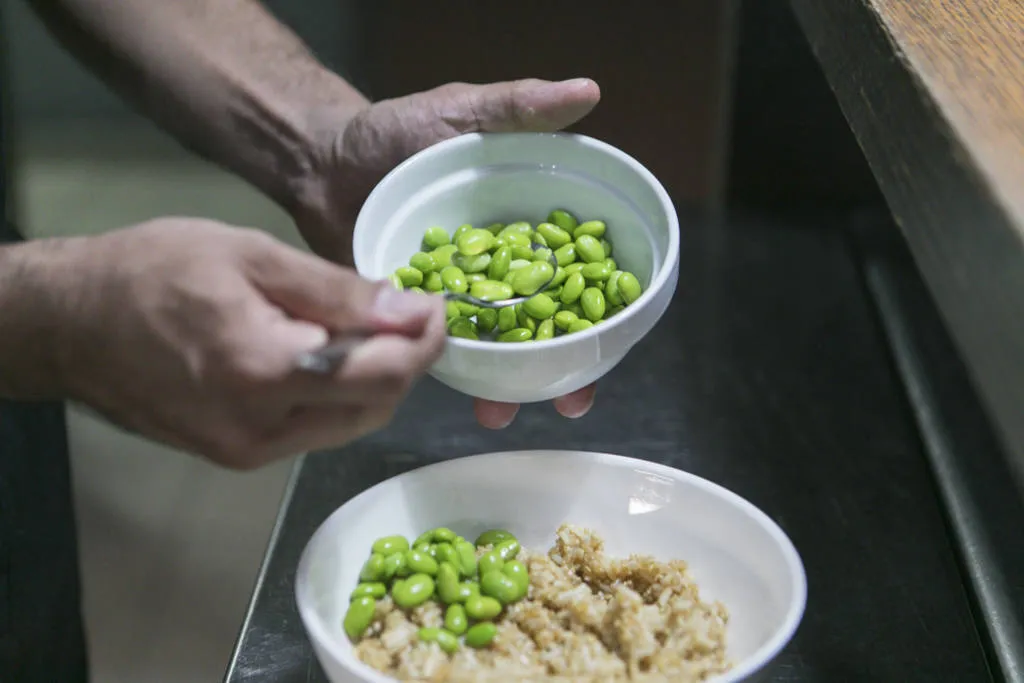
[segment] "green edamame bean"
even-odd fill
[[[523,307],[523,304],[516,304],[515,308],[518,326],[529,330],[531,334],[535,333],[537,325],[537,321],[529,315]]]
[[[477,273],[482,273],[487,270],[491,260],[491,255],[486,252],[474,255],[466,255],[459,253],[452,256],[452,264],[460,268],[467,276]]]
[[[450,236],[444,228],[440,227],[430,227],[425,231],[423,239],[423,245],[429,249],[434,249],[450,244]]]
[[[387,581],[400,574],[406,566],[405,562],[406,558],[405,551],[400,550],[385,556],[383,568],[384,570],[384,580]]]
[[[458,650],[459,643],[457,636],[453,633],[444,629],[433,627],[423,627],[417,633],[417,637],[419,641],[427,643],[437,643],[441,650],[448,654],[452,654]]]
[[[448,654],[453,654],[458,650],[459,642],[456,635],[446,630],[441,630],[438,634],[435,641],[442,650],[443,651]]]
[[[529,244],[525,245],[511,244],[510,249],[511,255],[513,260],[521,260],[534,261],[534,252],[532,248]]]
[[[418,286],[408,287],[408,291],[417,293],[422,294],[426,294],[425,290],[421,287]]]
[[[343,628],[346,634],[352,642],[356,642],[371,624],[376,611],[376,600],[372,597],[366,596],[355,599],[350,603],[343,620]]]
[[[466,275],[467,282],[470,287],[475,283],[483,281],[487,279],[485,272],[478,272],[476,273],[471,273]]]
[[[545,247],[541,247],[534,251],[533,258],[534,261],[544,261],[550,263],[553,255],[553,253],[549,248]]]
[[[395,289],[402,291],[405,288],[401,280],[396,274],[393,273],[386,277],[387,279]]]
[[[457,248],[459,253],[465,256],[475,256],[489,251],[493,248],[495,237],[492,233],[484,229],[471,229],[462,233],[456,241]]]
[[[575,262],[563,267],[567,273],[567,277],[572,275],[573,273],[580,272],[586,263],[581,262]]]
[[[556,225],[549,222],[538,224],[535,232],[546,240],[546,245],[552,249],[557,249],[573,241],[572,234]]]
[[[464,582],[459,585],[457,601],[463,604],[471,598],[480,596],[480,587],[478,582]]]
[[[501,570],[504,564],[504,560],[496,550],[493,549],[485,553],[478,559],[478,572],[481,578],[488,573]]]
[[[523,309],[530,316],[537,320],[544,320],[552,317],[557,311],[559,307],[557,303],[548,295],[544,293],[540,293],[522,303]]]
[[[605,297],[608,303],[614,306],[622,305],[623,301],[619,293],[618,282],[623,272],[619,270],[615,270],[611,274],[606,282],[605,289]]]
[[[447,328],[450,336],[460,338],[474,340],[479,340],[479,333],[476,324],[468,318],[464,317],[457,317],[449,320]]]
[[[489,529],[480,534],[475,541],[476,547],[489,546],[494,546],[501,542],[516,537],[510,532],[503,529]]]
[[[447,291],[461,294],[469,289],[469,285],[466,281],[466,273],[461,270],[463,269],[450,264],[441,270],[441,282]]]
[[[413,548],[420,549],[419,546],[425,545],[429,545],[433,540],[433,530],[428,530],[417,537],[413,543]]]
[[[605,257],[603,248],[598,239],[588,234],[582,234],[575,242],[577,255],[582,262],[589,263],[603,261]]]
[[[543,261],[536,261],[527,266],[518,270],[512,284],[515,293],[524,296],[529,296],[541,290],[554,275],[554,268],[550,263]]]
[[[559,266],[565,267],[576,262],[577,257],[577,253],[575,244],[569,243],[558,248],[554,251],[554,255]]]
[[[496,237],[507,245],[511,247],[529,247],[531,243],[529,233],[524,233],[512,230],[507,227]]]
[[[496,236],[505,228],[504,224],[500,223],[493,223],[484,228]]]
[[[482,576],[480,582],[482,594],[493,598],[505,605],[515,602],[520,592],[520,587],[514,580],[500,571],[492,571]]]
[[[617,263],[614,259],[610,257],[606,257],[603,263],[605,263],[611,271],[617,270]]]
[[[613,245],[606,239],[601,239],[600,242],[604,250],[605,256],[607,258],[611,258],[613,250]]]
[[[541,341],[554,338],[555,330],[553,319],[549,318],[540,322],[534,336],[534,341]]]
[[[459,567],[463,576],[470,577],[477,575],[477,560],[474,546],[463,539],[462,541],[456,541],[453,545],[459,561]]]
[[[386,556],[396,552],[403,552],[409,549],[409,544],[407,539],[399,534],[378,538],[372,545],[372,553],[378,553]]]
[[[525,259],[515,259],[510,262],[509,273],[510,274],[523,268],[530,265],[532,261]]]
[[[528,328],[514,328],[504,332],[500,333],[497,338],[497,342],[523,342],[528,341],[532,338],[533,334]]]
[[[438,562],[427,553],[414,549],[410,549],[406,555],[406,566],[414,573],[418,573],[436,576],[439,568]]]
[[[587,281],[595,282],[606,281],[614,270],[604,261],[585,264],[580,272]]]
[[[532,242],[536,243],[542,247],[548,247],[547,241],[543,235],[535,231],[531,235]]]
[[[554,324],[560,331],[566,331],[572,322],[578,320],[578,316],[571,311],[567,310],[560,310],[555,315],[553,319]]]
[[[460,594],[459,571],[455,566],[447,562],[440,562],[438,568],[436,581],[437,593],[443,603],[450,604],[459,600]]]
[[[580,296],[580,303],[583,309],[586,318],[592,322],[597,322],[603,318],[606,310],[606,304],[604,295],[597,287],[587,287]]]
[[[438,269],[436,259],[431,255],[421,251],[412,255],[409,260],[409,266],[418,270],[425,274],[432,272]]]
[[[377,553],[373,553],[364,564],[359,575],[360,580],[366,582],[376,582],[381,581],[384,577],[384,555]]]
[[[560,297],[560,301],[564,304],[571,304],[577,301],[586,287],[586,281],[582,272],[574,272],[568,276],[563,288]]]
[[[411,287],[421,285],[423,280],[423,273],[420,271],[410,266],[404,266],[396,269],[395,274],[400,280],[404,287]]]
[[[618,288],[621,299],[625,305],[629,305],[636,301],[642,294],[642,288],[636,276],[625,270],[618,280]]]
[[[488,621],[497,617],[502,612],[502,606],[500,602],[494,598],[489,596],[481,595],[469,599],[465,604],[465,608],[468,616],[473,619],[479,621]]]
[[[516,311],[512,305],[498,310],[498,320],[497,325],[499,332],[507,332],[517,327],[518,326]]]
[[[525,221],[517,221],[507,225],[503,232],[518,233],[528,237],[531,233],[533,229],[530,223]]]
[[[548,217],[548,222],[552,223],[568,233],[572,234],[578,225],[578,220],[568,211],[561,209],[556,209],[551,212]]]
[[[523,598],[528,594],[530,579],[527,567],[521,562],[517,560],[512,560],[507,562],[502,569],[502,573],[512,581],[514,582],[518,589],[518,593],[515,600],[519,600]]]
[[[500,281],[508,274],[512,258],[511,255],[511,249],[507,246],[502,246],[493,252],[487,273],[488,279]]]
[[[486,647],[492,643],[496,636],[497,632],[497,626],[492,622],[481,622],[468,629],[465,638],[465,643],[472,648],[477,649]]]
[[[563,309],[571,312],[577,316],[577,318],[583,319],[585,316],[581,306],[578,301],[570,304],[564,304]]]
[[[479,307],[467,302],[459,301],[455,303],[464,317],[472,317],[478,314],[481,309]]]
[[[452,319],[457,318],[463,315],[454,301],[447,301],[446,304],[446,320],[450,322]]]
[[[444,268],[452,265],[452,258],[457,252],[457,247],[452,244],[448,244],[433,250],[431,254],[435,260],[439,268]]]
[[[567,333],[575,333],[590,329],[594,323],[587,319],[578,319],[570,324]]]
[[[457,635],[461,635],[465,633],[468,627],[468,620],[464,606],[456,603],[448,606],[445,615],[444,624],[446,629],[452,633]]]
[[[501,542],[494,546],[493,551],[498,553],[502,560],[507,561],[513,559],[519,554],[521,547],[517,539],[512,538],[501,541]]]
[[[482,301],[500,301],[512,298],[514,295],[513,287],[502,282],[489,279],[474,283],[470,288],[470,294],[474,297]]]
[[[460,559],[452,544],[448,542],[437,543],[437,554],[436,558],[439,563],[448,563],[458,570],[461,564]]]
[[[560,286],[565,282],[569,275],[569,273],[563,267],[559,266],[555,270],[554,276],[549,285],[549,289]]]
[[[498,310],[492,309],[481,309],[477,316],[477,326],[480,332],[485,333],[491,333],[496,328],[498,317]]]
[[[443,282],[440,273],[436,271],[432,271],[425,276],[423,287],[427,292],[438,293],[444,289]]]
[[[556,286],[547,288],[544,293],[557,302],[558,302],[561,292],[563,288],[560,286]]]
[[[577,240],[584,235],[593,237],[599,239],[604,236],[606,229],[606,225],[603,221],[595,220],[591,220],[578,225],[573,232],[573,237]]]
[[[473,226],[470,224],[463,224],[458,227],[452,234],[451,240],[452,244],[457,244],[459,237],[466,232],[473,229]]]
[[[613,317],[622,311],[625,307],[623,305],[611,306],[606,312],[605,319]]]
[[[434,595],[435,589],[435,580],[427,574],[417,573],[395,585],[392,590],[392,597],[397,605],[405,609],[410,609],[424,603]]]
[[[350,596],[350,600],[353,600],[364,597],[370,597],[376,599],[380,599],[386,595],[387,589],[386,585],[381,582],[362,582],[353,590]]]

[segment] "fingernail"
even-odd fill
[[[406,324],[424,319],[431,313],[434,302],[430,296],[414,292],[396,290],[390,283],[385,282],[379,289],[374,305],[374,316],[379,321],[392,324]]]

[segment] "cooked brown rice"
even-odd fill
[[[522,549],[518,558],[528,567],[532,583],[527,598],[508,607],[498,621],[498,635],[487,649],[460,648],[454,655],[445,654],[436,643],[418,642],[417,631],[421,626],[443,626],[442,606],[432,601],[406,613],[396,607],[389,597],[379,601],[374,623],[354,649],[358,657],[369,666],[400,680],[440,683],[572,681],[576,683],[616,683],[620,681],[677,682],[703,681],[730,669],[726,656],[726,626],[729,616],[723,604],[703,602],[684,561],[659,562],[643,555],[617,559],[604,555],[602,540],[592,531],[565,524],[557,530],[555,546],[546,555]]]

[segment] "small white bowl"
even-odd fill
[[[397,533],[412,539],[430,527],[445,526],[470,539],[489,528],[508,528],[527,547],[541,552],[551,547],[557,527],[566,522],[591,528],[604,538],[608,552],[614,555],[650,554],[661,560],[680,559],[687,561],[705,600],[720,600],[730,612],[727,636],[733,670],[715,680],[719,683],[759,680],[796,631],[803,614],[806,597],[806,579],[799,555],[783,531],[759,509],[730,491],[701,478],[668,467],[622,456],[572,451],[521,451],[473,456],[430,465],[387,480],[358,495],[335,511],[316,531],[302,554],[296,577],[297,606],[317,657],[332,683],[392,681],[357,660],[342,627],[343,614],[374,539]]]
[[[674,294],[678,277],[679,227],[676,212],[666,191],[648,170],[624,152],[595,139],[571,134],[512,133],[463,135],[433,146],[411,157],[388,174],[369,196],[358,217],[354,232],[354,261],[359,274],[372,279],[385,278],[417,252],[425,229],[438,225],[450,231],[467,222],[477,226],[525,219],[536,225],[555,208],[567,209],[582,219],[605,220],[617,263],[637,276],[646,292],[618,315],[586,331],[541,342],[515,344],[450,338],[444,353],[429,372],[438,380],[465,394],[490,400],[522,403],[544,401],[580,389],[608,373],[659,320]]]

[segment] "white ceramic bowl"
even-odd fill
[[[375,538],[396,533],[414,538],[430,527],[445,526],[470,539],[487,528],[508,528],[530,549],[546,550],[553,544],[555,530],[565,521],[594,529],[605,539],[607,550],[618,557],[639,552],[663,559],[687,560],[704,598],[721,600],[729,610],[728,649],[735,667],[717,683],[758,680],[792,637],[802,617],[806,598],[806,580],[800,557],[783,531],[767,516],[742,498],[704,479],[671,468],[621,456],[569,451],[523,451],[474,456],[435,464],[394,477],[358,495],[334,512],[316,531],[302,555],[295,582],[298,609],[317,656],[332,683],[391,681],[357,660],[341,626],[349,595]]]
[[[661,317],[674,294],[678,277],[679,229],[677,216],[668,194],[652,174],[633,158],[605,143],[584,136],[565,134],[512,133],[464,135],[432,146],[399,165],[371,192],[358,217],[354,233],[354,261],[359,274],[374,279],[385,278],[418,250],[425,229],[437,225],[451,231],[465,222],[476,225],[523,220],[539,223],[555,208],[565,208],[582,219],[604,219],[619,267],[635,273],[646,292],[623,312],[587,331],[540,342],[508,344],[452,338],[430,374],[456,390],[483,399],[521,403],[547,400],[583,387],[609,372]]]

